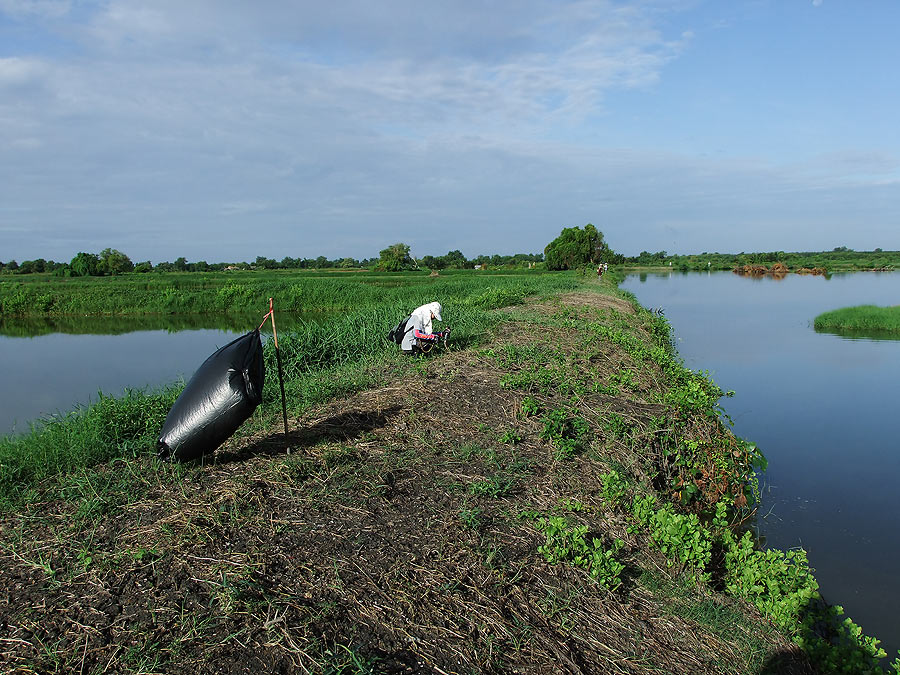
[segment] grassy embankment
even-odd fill
[[[872,672],[876,646],[850,623],[820,637],[837,613],[822,604],[803,552],[758,551],[737,524],[753,512],[759,451],[732,436],[716,405],[722,391],[679,363],[665,322],[632,304],[605,279],[601,287],[501,311],[491,309],[484,289],[448,308],[461,349],[430,359],[405,359],[384,348],[359,360],[347,333],[378,342],[382,330],[351,322],[330,333],[284,338],[285,360],[291,363],[292,454],[285,454],[275,393],[249,432],[233,439],[206,466],[169,466],[152,460],[152,437],[139,428],[126,446],[127,424],[113,436],[94,440],[124,447],[119,458],[89,467],[56,467],[11,496],[16,508],[3,516],[2,560],[5,594],[0,596],[0,661],[22,672],[231,672],[238,665],[264,672],[586,672],[759,673]],[[575,278],[550,276],[539,281],[544,292],[564,291]]]
[[[816,331],[831,332],[889,333],[900,335],[900,306],[883,307],[872,305],[864,305],[855,307],[843,308],[823,313],[817,316],[814,321],[814,327]]]

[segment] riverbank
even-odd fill
[[[753,467],[760,459],[754,448],[733,438],[715,414],[719,391],[705,379],[682,368],[672,352],[666,323],[630,302],[604,280],[570,293],[479,317],[490,334],[464,348],[421,361],[397,357],[367,362],[358,376],[367,386],[321,382],[331,393],[293,418],[286,442],[273,422],[231,440],[206,467],[158,465],[144,449],[95,467],[46,478],[31,488],[16,512],[2,515],[3,593],[0,597],[0,662],[23,672],[379,672],[651,672],[698,673],[817,672],[791,636],[815,644],[797,623],[816,591],[800,556],[756,555],[743,540],[727,539],[725,520],[746,516],[755,497]],[[778,593],[758,592],[762,580],[777,581]]]

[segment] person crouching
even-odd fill
[[[400,346],[401,351],[407,355],[419,352],[418,340],[422,339],[429,340],[436,340],[441,337],[441,333],[435,333],[433,329],[433,320],[442,321],[442,305],[438,302],[431,302],[415,309],[411,314],[406,327],[406,332]]]

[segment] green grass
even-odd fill
[[[863,305],[835,310],[823,313],[817,316],[814,321],[814,327],[816,331],[829,332],[837,331],[880,332],[888,332],[900,334],[900,305],[887,307],[881,307],[873,305]]]
[[[545,274],[493,275],[472,272],[432,278],[421,275],[356,275],[351,279],[292,274],[245,275],[246,285],[261,309],[269,306],[263,299],[275,287],[289,290],[287,303],[276,296],[276,307],[301,305],[307,309],[346,308],[324,321],[299,321],[287,331],[278,331],[289,414],[298,414],[316,404],[375,385],[379,378],[399,368],[413,368],[416,364],[400,360],[396,346],[386,340],[387,332],[405,312],[436,298],[443,302],[445,325],[453,326],[452,346],[459,349],[482,341],[490,334],[490,310],[522,302],[527,296],[552,294],[572,289],[579,283],[574,274]],[[27,496],[31,487],[46,478],[75,471],[119,457],[154,454],[158,433],[182,386],[175,384],[157,391],[130,391],[120,398],[101,395],[95,404],[33,422],[29,434],[0,438],[0,505],[11,506]],[[88,281],[72,294],[60,293],[60,306],[98,300],[119,287],[138,293],[134,296],[123,294],[123,299],[133,299],[158,290],[152,283],[172,284],[177,277],[184,277],[184,298],[220,298],[223,285],[209,287],[196,278],[215,276],[170,274],[148,280],[146,275],[132,275],[150,286],[138,292],[138,283],[113,277]],[[266,376],[262,405],[237,433],[246,434],[280,426],[281,408],[274,343],[268,340],[264,349]],[[47,287],[66,288],[66,280],[51,281]],[[13,287],[5,282],[0,285],[0,295]],[[40,289],[42,284],[31,283],[29,287]]]
[[[118,398],[102,396],[93,405],[75,410],[65,415],[52,417],[33,423],[31,433],[17,437],[0,438],[0,505],[13,501],[27,493],[31,486],[51,476],[68,473],[118,457],[127,457],[148,452],[154,447],[158,433],[169,409],[177,397],[178,390],[175,386],[154,392],[130,391]]]
[[[116,315],[226,313],[232,314],[263,313],[268,309],[268,298],[274,298],[276,309],[285,312],[301,312],[376,309],[387,305],[408,311],[437,297],[444,303],[464,304],[489,308],[514,304],[548,286],[574,288],[574,276],[524,270],[513,273],[462,271],[432,277],[423,272],[394,273],[317,274],[294,271],[134,274],[111,277],[95,277],[23,279],[19,277],[0,277],[0,316],[21,316]]]

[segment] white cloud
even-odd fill
[[[42,62],[31,58],[9,57],[0,59],[0,88],[16,88],[40,83],[49,71]]]
[[[18,19],[26,19],[32,17],[36,17],[48,19],[58,19],[68,14],[71,8],[71,0],[0,0],[0,12]]]

